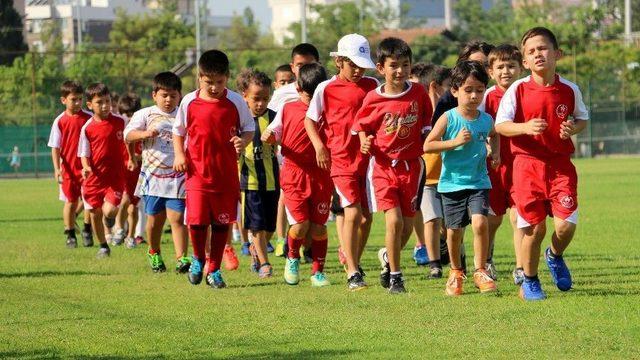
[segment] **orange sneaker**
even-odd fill
[[[234,249],[233,246],[227,245],[226,244],[223,254],[223,260],[225,268],[225,269],[230,271],[238,269],[239,265],[239,262]]]
[[[479,289],[481,293],[493,292],[497,291],[497,287],[494,280],[492,279],[490,275],[486,269],[480,269],[474,272],[473,277],[475,287]]]
[[[451,269],[450,272],[449,277],[447,281],[445,291],[448,296],[457,296],[462,295],[463,291],[463,282],[466,277],[461,269],[457,270]]]

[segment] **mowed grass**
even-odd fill
[[[378,285],[376,252],[383,242],[384,219],[377,215],[363,262],[368,273],[369,289],[354,293],[346,292],[344,271],[337,261],[334,224],[330,222],[331,235],[327,269],[332,286],[313,290],[308,282],[309,265],[302,266],[303,280],[299,286],[286,286],[281,279],[284,260],[274,257],[275,277],[263,281],[248,270],[248,258],[242,256],[240,270],[223,274],[230,288],[218,291],[188,283],[185,275],[150,273],[143,249],[114,248],[110,259],[99,261],[94,258],[96,248],[68,250],[64,246],[57,189],[52,180],[1,180],[0,190],[0,358],[129,358],[133,359],[232,358],[246,359],[301,358],[508,358],[639,358],[640,330],[640,240],[637,223],[640,216],[640,159],[578,160],[580,217],[576,238],[565,255],[576,282],[572,290],[562,294],[553,285],[545,265],[541,265],[540,275],[549,299],[536,303],[522,303],[510,278],[513,261],[509,224],[504,224],[498,234],[495,257],[500,275],[498,295],[482,296],[474,290],[471,279],[465,284],[466,295],[454,299],[444,296],[444,280],[426,280],[427,269],[416,267],[411,258],[412,239],[402,257],[408,294],[393,297]],[[163,240],[164,258],[170,260],[174,254],[167,235]]]

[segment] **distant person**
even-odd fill
[[[20,155],[18,146],[14,146],[13,150],[9,159],[10,162],[10,166],[15,170],[13,171],[17,174],[21,165],[21,155]]]

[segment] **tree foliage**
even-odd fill
[[[21,18],[18,12],[14,9],[12,0],[0,0],[0,65],[8,65],[12,64],[15,58],[22,55],[22,53],[27,51],[27,46],[24,41],[22,30],[23,26]]]

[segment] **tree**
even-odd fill
[[[0,65],[8,65],[12,64],[15,58],[20,56],[28,50],[28,48],[24,41],[23,34],[23,25],[19,13],[14,9],[12,0],[0,0]]]

